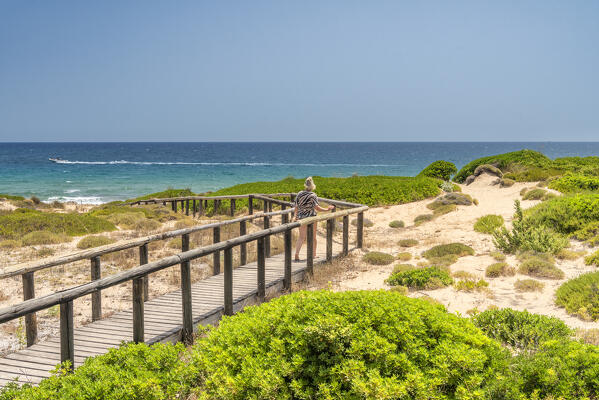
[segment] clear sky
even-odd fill
[[[0,0],[0,141],[294,141],[298,140],[347,141],[548,141],[599,140],[599,1],[553,0],[481,1],[277,1],[92,1]]]

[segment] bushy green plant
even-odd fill
[[[595,320],[599,319],[599,272],[585,273],[576,278],[568,280],[559,287],[556,292],[556,304],[565,308],[568,313],[576,315],[587,320]]]
[[[476,291],[485,290],[489,286],[488,282],[482,279],[461,279],[454,283],[454,288],[459,291],[471,292]]]
[[[362,260],[367,263],[373,265],[386,265],[390,264],[396,259],[390,254],[385,253],[376,251],[372,251],[363,255]]]
[[[417,239],[402,239],[397,243],[402,247],[412,247],[416,246],[419,242]]]
[[[571,237],[578,240],[584,241],[592,246],[599,244],[599,221],[594,221],[588,223],[581,228],[572,233]]]
[[[25,235],[21,238],[21,242],[23,246],[39,245],[56,244],[68,242],[72,239],[70,237],[64,234],[54,233],[47,231],[35,231]]]
[[[422,255],[428,259],[438,257],[442,257],[448,255],[455,255],[459,257],[475,254],[474,250],[469,246],[465,245],[461,243],[451,243],[449,244],[437,245],[426,251]]]
[[[456,210],[457,208],[458,207],[454,204],[446,204],[448,205],[443,205],[439,207],[438,207],[433,211],[433,215],[436,217],[442,215],[447,214]]]
[[[549,183],[549,188],[557,190],[563,193],[569,193],[585,191],[599,191],[599,177],[595,176],[588,176],[577,174],[573,175],[566,175],[558,179],[554,180]]]
[[[501,262],[506,260],[506,255],[498,251],[492,251],[491,253],[490,251],[490,256],[493,257],[496,261],[500,261]]]
[[[489,265],[486,269],[485,274],[486,278],[487,277],[493,278],[503,276],[514,276],[516,272],[515,269],[504,262],[500,262]]]
[[[111,238],[106,236],[97,235],[91,235],[93,236],[88,236],[82,239],[76,244],[79,249],[85,249],[97,247],[106,245],[111,244],[115,242],[115,240]]]
[[[599,267],[599,250],[598,250],[586,257],[585,258],[585,264],[588,265],[593,265]]]
[[[467,206],[471,205],[476,202],[470,195],[466,194],[453,192],[454,193],[448,193],[436,199],[431,203],[429,203],[426,207],[432,210],[436,210],[437,208],[442,207],[448,205],[462,205]]]
[[[529,224],[543,226],[554,230],[559,233],[566,234],[572,234],[582,229],[589,224],[599,221],[599,194],[585,193],[557,197],[544,202],[527,210],[526,215]]]
[[[504,220],[502,216],[498,215],[489,214],[478,218],[474,225],[474,231],[482,233],[491,234],[504,224]]]
[[[399,285],[417,289],[426,289],[430,290],[440,288],[452,284],[453,280],[447,271],[441,269],[435,266],[420,268],[408,270],[392,274],[387,278],[386,283],[392,286]]]
[[[405,226],[405,225],[404,221],[394,220],[389,223],[389,227],[394,228],[404,228]]]
[[[0,193],[0,199],[9,200],[15,200],[20,201],[25,200],[25,198],[21,196],[18,196],[6,194]]]
[[[428,264],[430,266],[435,266],[440,267],[443,269],[445,269],[451,265],[457,262],[457,261],[459,257],[457,254],[446,254],[442,256],[432,256],[427,258]]]
[[[412,254],[408,252],[401,252],[399,253],[398,253],[396,258],[401,261],[407,261],[411,259],[412,258]]]
[[[528,258],[520,264],[518,271],[519,273],[532,276],[541,278],[558,279],[563,279],[565,275],[563,271],[555,266],[554,264],[543,259],[539,257],[533,257]]]
[[[506,253],[513,253],[517,251],[525,251],[530,250],[542,253],[549,252],[556,253],[568,245],[568,240],[558,233],[556,233],[543,225],[536,224],[530,219],[524,219],[519,200],[515,200],[515,205],[516,213],[512,225],[512,229],[510,232],[504,227],[493,232],[494,242],[497,248]]]
[[[555,317],[550,317],[542,315],[529,313],[528,311],[518,311],[508,308],[504,309],[489,310],[476,314],[472,319],[473,323],[482,330],[486,335],[499,341],[505,345],[518,349],[538,349],[541,343],[551,340],[568,340],[573,334],[572,330],[562,321]]]
[[[434,219],[434,215],[432,214],[421,214],[423,215],[419,215],[414,218],[414,225],[418,226],[426,222],[432,221]]]
[[[183,189],[174,189],[170,188],[161,192],[157,192],[145,195],[132,199],[127,200],[127,202],[132,202],[136,201],[143,200],[158,198],[163,198],[184,197],[198,195],[193,192],[189,188]],[[251,191],[246,193],[252,193]]]
[[[541,200],[545,197],[547,193],[545,190],[538,188],[527,191],[523,196],[523,200]]]
[[[552,163],[551,159],[536,151],[530,150],[522,150],[514,152],[485,157],[474,160],[467,164],[455,175],[454,180],[459,183],[463,183],[468,176],[472,175],[477,167],[484,164],[496,165],[502,172],[510,172],[513,170],[524,170],[532,167],[545,168],[551,167]]]
[[[475,176],[479,176],[483,173],[485,173],[497,176],[500,178],[504,176],[503,175],[502,171],[498,168],[492,165],[488,164],[483,164],[478,166],[477,166],[473,173]]]
[[[8,239],[9,240],[4,240],[0,241],[0,249],[7,250],[13,249],[17,248],[21,246],[21,242],[16,240]]]
[[[423,176],[440,179],[444,181],[449,181],[452,175],[457,172],[457,167],[453,163],[442,160],[438,160],[430,164],[422,170],[419,174],[419,176]]]
[[[544,288],[545,284],[544,283],[534,279],[521,279],[523,280],[518,279],[514,284],[514,289],[518,292],[541,292]]]
[[[393,274],[401,273],[402,272],[415,269],[415,268],[413,265],[409,264],[398,264],[394,266],[392,273]]]
[[[476,275],[473,274],[473,273],[462,270],[460,270],[452,273],[451,276],[456,279],[469,279],[473,280],[476,279]]]
[[[562,249],[555,255],[557,259],[564,260],[575,260],[583,256],[586,253],[583,251],[575,251],[567,249]]]

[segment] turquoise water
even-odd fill
[[[214,190],[239,183],[263,180],[277,180],[288,176],[303,177],[310,175],[344,177],[354,175],[390,175],[413,176],[432,161],[443,159],[455,163],[458,168],[475,158],[527,148],[540,151],[551,157],[599,155],[599,142],[585,143],[489,143],[459,142],[437,143],[400,143],[345,143],[0,143],[0,192],[26,196],[36,195],[43,200],[75,201],[89,203],[98,203],[129,198],[169,188],[190,188],[196,192]],[[49,157],[59,157],[64,160],[60,163],[49,162]]]

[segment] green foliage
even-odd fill
[[[502,253],[498,251],[492,251],[491,253],[490,251],[490,256],[494,258],[497,261],[501,261],[499,262],[505,261],[506,257],[505,254]]]
[[[0,249],[7,250],[13,249],[17,248],[21,246],[21,242],[16,240],[8,239],[9,240],[4,240],[0,241]]]
[[[560,259],[561,260],[575,260],[583,256],[586,253],[583,251],[574,251],[566,249],[562,249],[561,251],[556,254],[556,258]]]
[[[411,259],[412,258],[412,254],[408,252],[399,252],[396,258],[401,261],[407,261]]]
[[[72,239],[65,234],[49,232],[50,231],[35,231],[29,233],[25,235],[21,238],[21,244],[24,246],[38,245],[57,244],[68,242]]]
[[[488,287],[489,283],[482,279],[462,279],[454,283],[454,288],[459,291],[464,291],[469,292],[485,290]]]
[[[427,258],[428,262],[428,266],[435,266],[443,268],[446,268],[458,261],[459,256],[455,254],[444,254],[446,255],[435,257],[435,256]]]
[[[434,219],[434,215],[432,214],[421,214],[423,215],[419,215],[414,218],[414,225],[417,226],[418,226],[426,222],[432,221]]]
[[[519,273],[536,277],[540,278],[557,279],[563,279],[565,275],[563,271],[556,267],[552,262],[548,261],[542,257],[536,256],[530,256],[525,259],[520,265],[518,271]]]
[[[547,168],[551,166],[552,162],[548,157],[536,151],[528,150],[521,150],[515,152],[507,153],[493,156],[483,157],[472,161],[466,165],[455,175],[454,180],[459,183],[463,183],[468,176],[472,175],[477,167],[484,164],[490,164],[495,165],[503,172],[509,172],[515,170],[529,169],[531,167]]]
[[[538,225],[553,229],[557,232],[564,234],[574,234],[575,237],[576,233],[592,223],[599,222],[599,194],[587,193],[556,197],[527,210],[526,214],[526,218],[529,224],[534,225]]]
[[[489,214],[478,218],[474,225],[474,231],[482,233],[491,234],[504,224],[504,220],[502,216],[498,215]]]
[[[486,277],[494,278],[502,276],[506,277],[509,276],[514,276],[516,272],[515,269],[504,262],[500,262],[489,265],[486,269],[485,274]]]
[[[562,321],[558,318],[529,313],[528,311],[518,311],[508,308],[504,309],[489,310],[476,314],[472,319],[473,323],[483,331],[486,335],[499,341],[503,344],[518,349],[527,349],[534,350],[538,349],[541,344],[549,340],[568,340],[573,334],[572,330]]]
[[[412,269],[396,273],[392,273],[385,282],[392,286],[399,285],[417,289],[425,289],[429,290],[441,288],[452,284],[453,280],[447,271],[435,266],[431,266],[431,267]]]
[[[394,228],[404,228],[405,226],[405,225],[404,221],[394,220],[389,223],[389,227]]]
[[[556,303],[565,308],[568,313],[576,315],[586,320],[595,320],[599,319],[599,272],[594,272],[581,275],[576,278],[568,280],[559,287],[556,292]]]
[[[549,252],[556,253],[568,245],[568,240],[558,233],[555,233],[544,225],[536,223],[531,218],[524,219],[519,200],[515,200],[515,206],[516,210],[515,219],[513,220],[511,233],[504,227],[493,232],[494,242],[497,248],[506,253],[513,253],[517,251],[526,251],[530,250],[541,253]]]
[[[467,206],[472,205],[475,201],[470,195],[466,194],[453,192],[454,193],[448,193],[436,199],[431,203],[427,205],[428,209],[435,210],[440,207],[448,205],[463,205]]]
[[[445,181],[449,181],[450,177],[457,172],[457,167],[453,163],[442,160],[437,160],[439,161],[435,161],[422,170],[419,174],[419,176],[423,176],[440,179]]]
[[[599,191],[599,177],[595,176],[588,176],[577,174],[570,174],[554,180],[549,183],[549,188],[557,190],[563,193],[569,193],[587,191]]]
[[[537,188],[525,192],[523,196],[523,200],[540,200],[544,199],[547,193],[544,189]]]
[[[514,284],[514,289],[519,292],[541,292],[545,285],[543,282],[538,281],[534,279],[521,279],[523,280],[518,279]]]
[[[79,249],[87,249],[106,245],[111,244],[115,242],[115,240],[111,238],[106,236],[97,235],[92,235],[86,237],[82,239],[76,244]]]
[[[7,239],[18,239],[27,234],[36,231],[46,231],[50,233],[61,234],[72,236],[76,236],[111,231],[116,229],[114,225],[108,221],[91,215],[74,213],[54,213],[31,210],[18,209],[11,213],[4,215],[0,215],[0,238]]]
[[[145,195],[132,199],[127,200],[127,202],[132,202],[140,200],[144,200],[158,198],[163,198],[184,197],[198,195],[194,193],[189,188],[183,189],[175,189],[169,188],[169,189],[159,192],[149,194]],[[250,193],[252,192],[247,192]]]
[[[47,257],[54,255],[55,253],[54,249],[46,247],[44,247],[36,251],[35,256],[40,258]]]
[[[502,171],[498,168],[492,165],[488,164],[482,164],[477,167],[474,171],[474,175],[477,176],[481,175],[483,173],[487,173],[489,174],[498,176],[499,178],[503,177],[503,175]]]
[[[6,194],[0,193],[0,199],[11,200],[16,200],[20,201],[25,200],[25,198],[21,196],[18,196]]]
[[[401,273],[402,272],[415,269],[415,268],[417,268],[410,264],[398,264],[394,266],[392,273],[393,274]]]
[[[390,264],[395,260],[393,256],[389,254],[381,252],[376,251],[372,251],[365,254],[362,258],[363,261],[369,264],[374,265],[386,265]]]
[[[588,265],[593,265],[599,267],[599,250],[598,250],[586,257],[585,258],[585,264]]]
[[[438,207],[433,211],[433,215],[436,217],[442,215],[455,211],[458,207],[454,204],[446,204],[448,205],[443,205],[439,207]]]
[[[465,245],[461,243],[449,243],[451,244],[438,245],[433,247],[422,254],[425,258],[429,259],[433,258],[442,257],[448,255],[454,255],[460,257],[475,254],[474,250],[469,246]]]
[[[402,247],[413,247],[417,245],[418,245],[419,241],[416,239],[402,239],[397,243]]]
[[[132,227],[135,222],[143,218],[164,222],[183,218],[183,216],[175,213],[168,209],[161,206],[149,205],[133,207],[125,206],[113,203],[98,206],[91,210],[89,214],[98,217],[104,218],[118,225],[124,224]]]

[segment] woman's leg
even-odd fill
[[[304,241],[305,241],[307,228],[306,230],[306,225],[302,225],[299,229],[299,235],[296,244],[295,259],[299,259],[299,253]]]
[[[316,258],[317,250],[317,223],[314,223],[313,226],[313,257]]]

